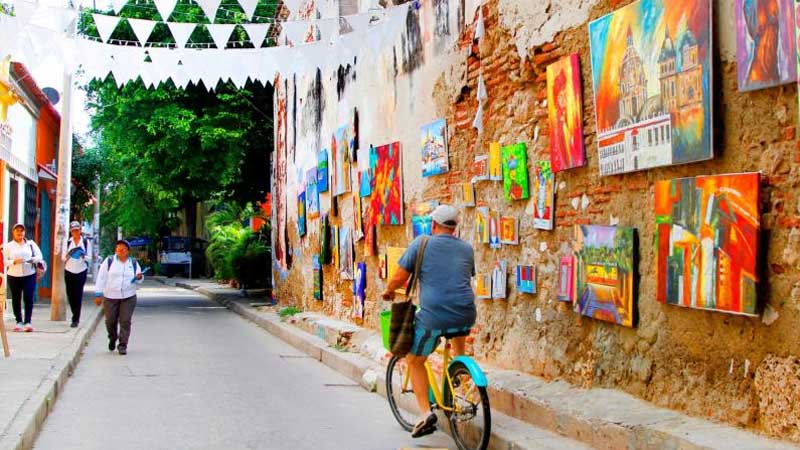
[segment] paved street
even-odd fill
[[[98,329],[76,371],[69,381],[35,444],[36,449],[319,449],[395,449],[407,447],[454,448],[451,439],[442,432],[415,441],[396,424],[384,398],[364,391],[353,382],[244,320],[193,292],[149,282],[140,291],[127,357],[108,352],[103,323]]]

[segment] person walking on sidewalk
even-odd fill
[[[70,235],[64,243],[61,254],[62,261],[65,261],[65,279],[66,291],[72,315],[71,326],[74,328],[78,326],[80,320],[83,294],[89,266],[88,260],[92,259],[92,252],[91,247],[85,238],[81,236],[81,224],[77,221],[70,222]]]
[[[465,354],[466,339],[476,319],[475,298],[470,279],[475,275],[473,247],[454,235],[458,222],[458,211],[450,205],[440,205],[432,213],[432,235],[428,239],[425,248],[420,273],[416,274],[420,288],[420,307],[415,316],[415,335],[411,349],[406,359],[410,369],[411,384],[422,416],[412,430],[412,437],[419,437],[435,432],[437,417],[432,411],[428,394],[429,382],[425,367],[426,360],[438,345],[442,337],[450,338],[455,356]],[[414,271],[421,237],[417,237],[410,245],[398,262],[399,266],[382,295],[383,300],[393,300],[395,290],[403,286]]]
[[[118,351],[121,356],[126,354],[131,331],[132,317],[137,301],[136,293],[138,284],[142,284],[143,278],[141,268],[134,258],[129,257],[130,245],[126,240],[120,240],[116,242],[115,255],[109,256],[101,263],[95,288],[95,303],[99,305],[102,301],[109,341],[108,347],[110,352],[117,348],[117,341],[119,341]]]
[[[12,305],[16,323],[14,332],[32,332],[33,328],[31,324],[37,277],[37,270],[42,272],[45,268],[41,251],[35,242],[25,238],[26,229],[24,224],[18,223],[12,227],[12,236],[13,240],[5,244],[3,248],[8,286],[12,297]],[[24,299],[24,320],[22,314],[22,303]]]

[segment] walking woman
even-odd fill
[[[41,251],[36,243],[25,238],[25,226],[21,223],[16,223],[12,229],[12,236],[13,240],[5,244],[3,249],[8,285],[11,293],[13,311],[16,321],[15,332],[23,331],[32,333],[33,329],[31,324],[37,276],[37,266],[41,272],[45,268]],[[22,302],[24,298],[24,320],[22,314]]]
[[[81,235],[81,224],[77,221],[70,222],[70,237],[66,240],[62,249],[61,257],[65,264],[65,281],[68,300],[72,314],[71,327],[76,328],[80,321],[82,302],[84,287],[87,277],[89,265],[88,261],[92,259],[92,252],[91,247]]]
[[[142,283],[143,277],[141,269],[137,261],[129,256],[130,244],[123,239],[116,242],[115,255],[109,256],[101,263],[95,287],[95,303],[99,305],[102,301],[109,341],[108,347],[110,352],[117,348],[117,341],[119,342],[118,349],[120,355],[126,355],[131,329],[132,317],[137,301],[136,293],[137,285]]]

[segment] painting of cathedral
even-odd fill
[[[590,23],[590,49],[595,102],[600,175],[604,176],[712,159],[713,155],[712,141],[711,50],[711,0],[649,0],[635,2]]]

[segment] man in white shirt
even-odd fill
[[[95,304],[103,304],[109,341],[109,351],[113,351],[117,346],[117,340],[119,340],[118,350],[120,355],[126,355],[131,329],[132,317],[137,301],[136,295],[137,285],[142,283],[143,279],[141,268],[137,261],[129,257],[130,245],[126,240],[120,240],[116,242],[115,255],[107,257],[101,264],[95,288]]]
[[[89,266],[88,262],[92,257],[91,245],[81,235],[81,224],[77,221],[70,222],[70,235],[64,243],[61,254],[62,261],[65,261],[65,279],[66,291],[72,315],[71,326],[74,328],[78,326],[80,319],[83,293]]]

